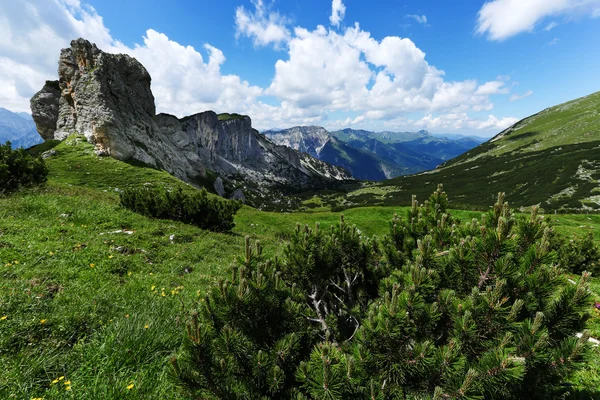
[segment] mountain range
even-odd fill
[[[0,144],[10,141],[13,147],[13,148],[20,147],[26,148],[42,142],[42,139],[38,133],[34,122],[30,114],[24,113],[16,113],[0,107]]]
[[[449,159],[461,154],[480,144],[483,139],[468,137],[455,137],[451,139],[433,136],[428,131],[410,132],[374,132],[363,130],[344,129],[339,131],[329,132],[324,128],[317,126],[299,126],[287,129],[268,130],[261,133],[277,144],[287,146],[310,155],[328,163],[345,168],[357,179],[379,181],[404,175],[412,174],[432,169]]]

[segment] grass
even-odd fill
[[[278,255],[296,223],[312,225],[318,222],[326,229],[338,221],[341,214],[327,211],[299,213],[271,213],[245,207],[237,213],[233,233],[218,234],[173,221],[150,219],[119,207],[116,189],[152,182],[171,187],[184,184],[160,171],[128,165],[109,158],[95,157],[89,144],[71,138],[55,147],[58,155],[47,160],[50,170],[49,182],[44,188],[27,190],[0,199],[0,319],[0,398],[89,399],[185,399],[171,375],[168,359],[178,350],[188,313],[211,284],[228,273],[227,269],[242,252],[245,235],[262,242],[267,255]],[[364,235],[385,235],[393,212],[404,213],[401,207],[363,207],[343,211],[346,221],[357,226]],[[596,215],[558,215],[557,230],[568,235],[592,229],[599,241],[600,217]],[[594,362],[573,379],[578,388],[600,391],[598,356]],[[454,216],[466,222],[482,213],[472,211],[453,211]],[[600,336],[600,317],[595,316],[590,326],[594,335]],[[600,281],[596,280],[593,286],[594,293],[600,293]]]

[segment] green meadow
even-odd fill
[[[0,398],[5,399],[166,399],[185,398],[171,372],[169,360],[179,349],[188,315],[209,286],[229,273],[228,269],[243,252],[245,236],[261,242],[268,256],[280,254],[295,224],[321,225],[324,229],[338,222],[342,213],[347,222],[356,225],[365,236],[384,236],[394,212],[403,215],[405,210],[399,207],[360,207],[338,212],[270,213],[243,206],[236,216],[232,233],[215,233],[177,222],[147,218],[119,207],[118,189],[149,183],[173,187],[184,185],[187,190],[194,190],[166,173],[95,156],[91,145],[72,137],[54,147],[57,154],[46,161],[50,172],[48,184],[41,188],[25,190],[0,198],[0,372]],[[551,215],[555,229],[564,236],[581,235],[591,231],[600,242],[600,215]],[[600,353],[596,350],[597,357],[571,381],[577,389],[600,395]],[[454,210],[452,214],[464,223],[480,216],[482,212]],[[593,337],[600,337],[600,317],[589,304],[593,316],[589,326]],[[596,279],[591,286],[600,302],[600,280]]]

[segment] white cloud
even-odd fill
[[[558,43],[559,41],[559,39],[557,38],[555,38],[549,42],[548,45],[552,46]]]
[[[551,21],[544,29],[544,31],[549,31],[553,29],[558,26],[558,23]]]
[[[494,81],[489,81],[478,87],[476,93],[481,95],[504,94],[509,92],[508,88],[504,87],[506,81],[500,80]]]
[[[176,42],[172,41],[164,34],[148,29],[143,44],[130,48],[121,44],[104,49],[111,52],[128,54],[134,57],[147,68],[152,77],[152,89],[156,99],[157,110],[182,116],[210,109],[221,111],[246,109],[255,102],[262,93],[262,89],[248,84],[235,75],[222,75],[220,70],[221,66],[225,61],[225,57],[222,51],[206,43],[204,49],[208,56],[207,62],[200,52],[190,46],[183,46]]]
[[[286,26],[289,21],[278,13],[270,11],[262,0],[252,0],[253,4],[255,8],[254,12],[248,11],[242,6],[237,7],[235,16],[236,36],[246,36],[252,39],[255,46],[266,46],[272,44],[277,48],[283,45],[290,37],[290,32]]]
[[[521,95],[517,94],[512,95],[509,100],[512,102],[520,100],[528,97],[532,95],[533,93],[533,91],[532,90],[528,90],[528,91]]]
[[[222,51],[208,44],[200,48],[179,44],[164,34],[149,28],[137,46],[127,46],[113,38],[96,11],[79,0],[23,0],[19,9],[0,1],[0,105],[16,111],[29,111],[29,98],[49,79],[56,79],[56,67],[61,48],[68,47],[70,40],[81,36],[96,43],[103,51],[128,54],[138,59],[149,70],[158,111],[182,116],[211,109],[220,112],[236,112],[250,115],[257,128],[311,124],[331,124],[330,115],[337,112],[352,114],[344,123],[369,127],[395,121],[409,113],[459,115],[492,109],[491,95],[506,93],[509,77],[499,77],[495,80],[481,84],[474,80],[454,81],[446,79],[444,72],[427,62],[425,53],[409,39],[393,36],[377,39],[357,25],[337,31],[320,26],[313,30],[298,27],[291,31],[286,28],[287,20],[271,10],[260,0],[254,0],[256,11],[250,12],[241,7],[236,10],[237,34],[250,36],[256,45],[276,45],[286,49],[285,56],[275,64],[275,74],[269,87],[263,88],[252,85],[236,75],[226,75],[221,71],[227,57]],[[266,94],[276,99],[271,105],[261,101]],[[479,129],[475,122],[463,123],[466,128]]]
[[[341,22],[344,18],[345,16],[346,8],[342,1],[343,0],[332,0],[332,13],[329,19],[330,19],[330,23],[334,26],[339,26]]]
[[[415,20],[418,23],[426,25],[427,23],[427,19],[426,15],[420,15],[410,14],[405,16],[407,17],[405,18],[410,18]]]
[[[463,111],[471,110],[475,111],[490,110],[493,106],[489,99],[489,94],[506,93],[503,81],[488,82],[480,86],[473,80],[453,82],[444,80],[444,72],[427,63],[425,55],[410,39],[391,36],[378,41],[357,24],[341,33],[320,26],[312,31],[297,27],[289,44],[289,59],[277,61],[275,76],[267,92],[290,105],[304,109],[353,111],[361,113],[367,120],[389,119],[406,112],[431,112],[448,110]]]
[[[476,30],[480,34],[487,34],[488,39],[500,41],[521,33],[533,31],[536,25],[548,17],[564,16],[569,18],[576,16],[588,15],[592,17],[600,16],[600,0],[492,0],[485,3],[479,11]],[[546,26],[553,28],[552,23]]]
[[[466,113],[451,113],[440,115],[436,117],[430,114],[423,117],[422,119],[412,122],[414,126],[426,129],[440,132],[447,131],[453,131],[472,130],[498,132],[504,130],[518,121],[518,119],[510,117],[498,118],[493,115],[489,115],[487,119],[482,120],[469,117]]]
[[[130,48],[112,38],[102,19],[94,9],[75,0],[26,0],[22,3],[23,9],[19,10],[6,2],[0,2],[0,85],[0,105],[15,111],[29,112],[29,98],[43,86],[45,80],[57,79],[57,66],[60,49],[68,46],[72,39],[83,37],[95,43],[104,51],[116,53],[126,53],[138,59],[148,70],[152,77],[152,87],[159,112],[167,112],[181,116],[211,109],[219,111],[237,110],[241,111],[262,106],[256,98],[264,92],[261,88],[251,85],[234,75],[222,75],[220,69],[225,60],[224,54],[218,49],[209,45],[203,47],[208,59],[191,46],[183,46],[171,40],[164,34],[151,30],[147,31],[142,44]],[[20,12],[22,17],[16,18]]]

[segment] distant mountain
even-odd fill
[[[409,203],[412,193],[423,199],[433,191],[438,183],[442,183],[455,205],[488,206],[499,191],[506,192],[506,199],[513,207],[528,206],[539,204],[547,210],[600,210],[600,91],[588,96],[549,108],[518,122],[488,141],[445,163],[435,170],[421,174],[389,180],[381,183],[386,186],[396,186],[402,188],[383,202],[387,204]]]
[[[11,142],[13,148],[20,147],[28,148],[43,141],[43,140],[38,133],[34,122],[30,114],[22,113],[16,113],[4,108],[0,108],[0,143],[3,144],[7,141]]]
[[[305,153],[333,165],[342,167],[351,173],[354,178],[358,179],[379,181],[401,175],[402,169],[384,160],[372,153],[355,148],[333,137],[326,129],[316,126],[301,126],[275,131],[271,130],[262,132],[266,137],[276,144],[286,146]]]
[[[437,134],[433,133],[430,135],[439,138],[444,138],[452,140],[469,139],[473,140],[479,143],[483,143],[489,139],[478,136],[471,135],[453,134]]]
[[[468,138],[461,138],[454,140],[432,136],[428,136],[412,140],[393,144],[394,147],[407,147],[412,149],[446,161],[458,156],[482,143],[483,142]]]
[[[288,129],[263,131],[265,136],[278,145],[284,145],[309,154],[321,160],[344,168],[350,172],[354,178],[365,180],[381,180],[431,169],[442,163],[442,159],[424,154],[411,148],[399,146],[395,147],[373,138],[369,136],[371,132],[347,130],[346,141],[340,140],[325,129],[317,126],[302,126]],[[406,135],[405,138],[421,137],[421,133],[414,135]]]
[[[416,132],[392,132],[388,131],[378,132],[374,132],[363,130],[355,130],[347,128],[339,131],[332,132],[332,134],[341,140],[350,144],[354,147],[361,147],[367,142],[374,139],[387,145],[401,152],[411,150],[434,159],[446,161],[455,157],[477,146],[484,141],[484,139],[478,140],[474,138],[460,135],[432,135],[427,130],[423,130]],[[426,167],[417,172],[435,168],[438,164],[433,164],[425,162]]]
[[[363,140],[375,139],[385,143],[393,143],[414,140],[429,136],[428,132],[423,130],[416,132],[393,132],[387,131],[379,132],[375,132],[364,130],[356,130],[347,128],[342,130],[332,132],[332,134],[341,140],[347,142],[358,140]]]

